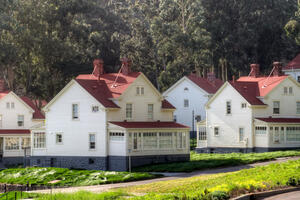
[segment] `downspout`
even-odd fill
[[[109,147],[108,132],[108,125],[107,114],[107,110],[106,108],[104,109],[105,115],[105,131],[106,129],[105,133],[106,149],[105,156],[106,154],[106,170],[109,170]]]

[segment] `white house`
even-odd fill
[[[94,60],[94,70],[92,74],[80,75],[72,81],[50,101],[44,109],[46,117],[45,127],[36,127],[32,130],[34,146],[32,150],[31,164],[39,166],[51,166],[72,168],[114,170],[120,171],[127,170],[130,164],[133,167],[147,164],[189,160],[189,137],[188,133],[189,127],[173,122],[173,113],[175,109],[157,90],[141,72],[131,72],[128,60],[124,59],[120,73],[104,73],[103,60]]]
[[[193,133],[196,129],[196,122],[201,120],[205,119],[206,115],[205,109],[205,105],[210,98],[222,85],[223,81],[215,77],[214,73],[209,73],[207,78],[200,77],[195,74],[190,74],[189,76],[185,76],[178,81],[162,94],[170,103],[176,107],[176,111],[174,113],[174,118],[177,122],[185,125],[190,127]]]
[[[290,76],[284,75],[281,71],[281,63],[275,62],[271,75],[266,77],[259,75],[259,65],[255,64],[251,64],[251,71],[249,77],[241,77],[236,81],[226,82],[206,104],[206,121],[198,123],[197,130],[197,152],[235,152],[270,151],[284,149],[295,149],[300,147],[300,84],[295,79]]]
[[[25,153],[30,156],[30,149],[31,145],[30,141],[30,127],[43,123],[44,119],[44,116],[33,102],[32,100],[27,97],[21,97],[17,95],[12,91],[6,90],[4,86],[4,81],[1,80],[0,83],[0,156],[1,160],[4,165],[11,165],[22,164],[24,161],[24,157]]]
[[[282,71],[287,75],[289,75],[293,77],[293,78],[299,82],[300,82],[300,54],[297,55],[297,56],[284,67]]]

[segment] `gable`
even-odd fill
[[[2,102],[6,103],[7,100],[10,99],[9,101],[12,102],[18,102],[25,107],[27,108],[25,109],[29,109],[27,110],[33,113],[34,111],[35,110],[31,107],[17,95],[13,92],[12,91],[3,96],[0,100],[0,102]]]
[[[289,76],[286,78],[281,82],[274,88],[272,89],[274,90],[270,91],[266,97],[269,96],[278,96],[277,98],[283,94],[284,87],[290,88],[288,87],[293,87],[293,93],[300,93],[300,84],[293,78]]]

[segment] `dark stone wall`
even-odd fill
[[[218,147],[211,147],[207,148],[197,148],[194,150],[198,153],[247,153],[256,152],[258,153],[263,152],[267,152],[285,150],[293,150],[300,149],[300,147],[294,147],[276,148],[267,148],[263,147],[247,148],[236,148]]]
[[[24,163],[24,157],[3,157],[2,159],[3,165],[8,166],[12,166],[23,165]]]

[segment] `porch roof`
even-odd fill
[[[299,123],[300,125],[300,118],[274,118],[270,117],[268,118],[257,118],[255,119],[259,120],[269,123]]]
[[[183,128],[187,129],[190,128],[186,126],[175,122],[162,122],[158,121],[152,122],[127,122],[129,121],[113,122],[112,121],[108,123],[110,123],[124,128]]]
[[[30,134],[30,130],[28,129],[0,129],[0,134]]]

